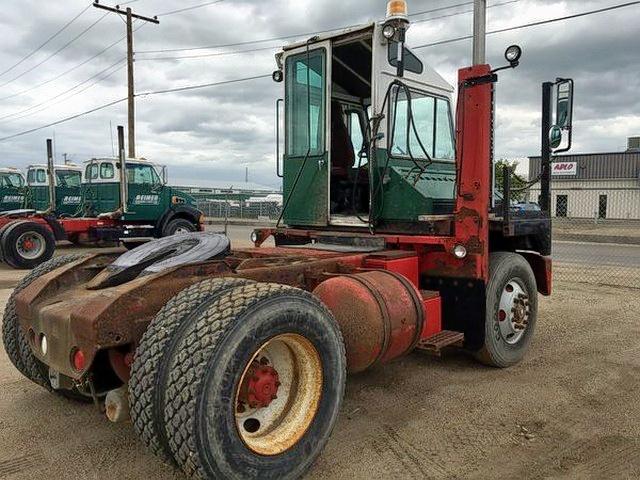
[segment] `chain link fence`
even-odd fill
[[[277,221],[283,208],[276,202],[251,202],[236,200],[227,201],[223,200],[198,200],[197,204],[199,209],[212,221],[238,220],[253,220],[261,222],[272,222]]]
[[[563,280],[604,285],[640,288],[640,188],[611,188],[607,189],[582,188],[578,189],[552,189],[551,211],[552,215],[553,239],[554,277],[559,280]],[[537,192],[532,192],[531,198],[537,199]]]
[[[616,189],[581,189],[556,189],[552,191],[552,204],[554,279],[559,280],[636,288],[640,288],[640,188]],[[198,200],[198,206],[211,221],[222,223],[226,220],[241,220],[268,223],[277,221],[283,208],[278,202],[254,202],[235,200],[203,200]],[[518,208],[538,208],[537,203],[539,192],[533,188],[519,202]]]

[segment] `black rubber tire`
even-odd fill
[[[486,292],[485,338],[483,347],[475,353],[475,357],[482,363],[489,366],[500,368],[507,368],[520,362],[528,350],[535,331],[537,318],[538,296],[536,280],[531,267],[524,257],[516,253],[506,252],[496,252],[491,254],[490,261],[489,281]],[[518,278],[526,288],[529,299],[530,310],[527,328],[519,341],[513,345],[506,343],[499,332],[499,322],[498,313],[501,293],[509,281]]]
[[[238,278],[216,278],[203,281],[186,288],[171,299],[158,313],[144,334],[136,352],[129,383],[130,411],[135,431],[148,449],[166,462],[175,463],[166,436],[164,424],[164,406],[169,363],[176,342],[180,337],[180,329],[185,327],[185,321],[192,314],[202,311],[223,293],[233,288],[251,283],[250,280]]]
[[[72,254],[64,256],[57,257],[37,267],[21,280],[15,288],[6,304],[3,319],[3,328],[2,328],[4,347],[12,363],[25,377],[49,391],[53,391],[49,381],[48,368],[33,355],[27,337],[20,327],[16,312],[15,296],[31,284],[34,280],[63,266],[83,258],[82,254]],[[55,391],[63,396],[70,398],[83,397],[78,391]]]
[[[282,285],[259,283],[236,288],[220,297],[205,310],[184,320],[190,324],[176,345],[171,364],[166,396],[165,425],[173,456],[187,475],[194,478],[247,479],[284,479],[299,478],[309,469],[326,444],[335,424],[344,394],[346,375],[345,349],[339,326],[331,314],[317,298],[305,291]],[[235,387],[254,353],[269,339],[284,333],[299,334],[311,342],[319,353],[324,381],[318,411],[307,430],[296,444],[281,454],[272,456],[258,455],[246,447],[239,435],[235,423],[235,401]]]
[[[38,223],[27,221],[17,221],[9,226],[4,232],[0,240],[0,244],[2,249],[3,260],[12,267],[18,269],[31,269],[51,259],[55,251],[56,242],[53,234],[50,229]],[[32,259],[28,259],[19,254],[16,246],[17,242],[21,235],[30,232],[37,233],[43,237],[45,244],[45,248],[40,256]]]
[[[175,234],[178,229],[182,229],[186,230],[190,232],[196,232],[198,229],[196,225],[190,221],[186,219],[181,218],[177,218],[168,222],[165,226],[162,232],[162,237],[170,236]]]

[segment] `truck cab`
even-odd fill
[[[286,225],[312,227],[352,227],[366,229],[373,225],[380,231],[412,230],[416,233],[429,231],[425,220],[435,215],[452,214],[454,209],[456,168],[452,103],[453,86],[404,46],[405,70],[402,86],[396,83],[398,43],[385,39],[381,24],[371,24],[315,38],[309,43],[303,42],[286,47],[277,60],[284,70],[286,109],[285,114],[284,195],[288,202],[283,219]],[[377,140],[371,138],[371,121],[377,121]],[[379,115],[388,108],[389,114],[382,119]]]
[[[82,215],[82,196],[81,188],[82,180],[82,167],[72,164],[54,165],[55,191],[56,202],[55,211],[58,217],[70,217]],[[30,207],[38,211],[45,211],[50,208],[49,187],[49,177],[47,173],[47,165],[32,165],[27,168],[27,183],[29,187],[30,201]]]
[[[25,208],[27,188],[24,176],[18,169],[12,168],[0,168],[0,211],[10,211]]]
[[[166,185],[166,169],[144,159],[130,159],[126,161],[127,179],[127,206],[122,218],[133,223],[148,223],[158,229],[158,236],[164,236],[178,232],[198,230],[201,213],[197,208],[195,199],[190,195]],[[118,158],[95,158],[84,163],[84,179],[82,187],[85,205],[85,216],[96,216],[118,211],[120,207],[120,164]]]

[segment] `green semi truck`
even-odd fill
[[[60,217],[70,217],[82,215],[82,167],[75,165],[54,165],[55,191],[56,204],[55,209],[56,215]],[[47,173],[47,165],[29,165],[27,172],[28,198],[27,207],[40,211],[47,211],[51,206],[49,188],[49,177]]]
[[[12,168],[0,168],[0,212],[10,211],[25,208],[27,199],[27,189],[25,179],[23,175],[18,169]]]
[[[144,159],[126,159],[126,208],[122,214],[124,220],[138,223],[147,222],[154,228],[157,238],[179,233],[199,231],[202,213],[197,209],[195,197],[167,185],[166,169]],[[85,162],[82,188],[84,215],[90,217],[104,215],[108,212],[115,212],[121,209],[122,202],[120,163],[117,158],[97,158]]]

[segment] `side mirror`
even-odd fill
[[[556,120],[555,124],[562,129],[567,129],[571,128],[573,111],[573,80],[563,80],[557,84],[556,91]]]
[[[162,176],[162,184],[165,185],[168,183],[168,175],[167,166],[162,166],[161,174]]]
[[[550,148],[557,153],[565,152],[570,150],[572,145],[573,102],[574,96],[574,83],[572,79],[557,79],[554,90],[555,104],[555,122],[549,133],[550,144]],[[567,134],[567,143],[564,148],[560,148],[563,143],[565,131]]]
[[[563,130],[559,126],[555,125],[550,128],[549,134],[549,140],[550,148],[554,150],[558,148],[562,144],[563,134]]]

